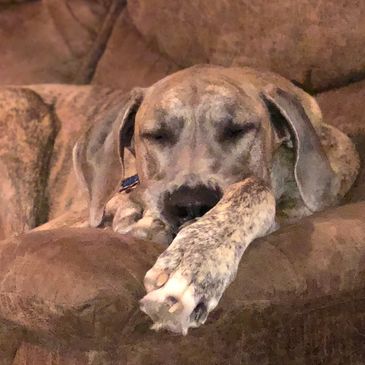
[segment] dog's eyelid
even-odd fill
[[[148,139],[151,138],[164,137],[168,135],[168,133],[166,131],[162,130],[154,130],[152,131],[146,131],[141,133],[141,136]]]
[[[219,137],[220,142],[229,141],[234,141],[238,139],[239,138],[244,136],[250,132],[256,131],[260,128],[260,124],[256,122],[246,122],[245,124],[241,124],[235,123],[231,121],[229,124],[224,127]]]
[[[234,130],[241,131],[245,133],[250,132],[248,131],[256,130],[259,128],[259,124],[257,122],[253,122],[249,121],[251,122],[247,122],[244,124],[235,124],[231,126],[231,129]]]
[[[249,122],[244,125],[244,127],[246,131],[246,132],[255,131],[255,132],[259,130],[261,126],[262,125],[258,122],[252,121],[253,122]]]
[[[166,135],[171,133],[172,132],[164,128],[158,128],[156,129],[146,130],[142,131],[141,135],[144,136],[152,136],[160,134],[166,134]]]
[[[165,143],[173,143],[175,138],[173,132],[164,128],[158,128],[160,129],[148,130],[147,130],[141,133],[141,137],[150,141],[162,144]]]

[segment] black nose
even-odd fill
[[[220,189],[208,187],[204,185],[199,185],[194,187],[182,186],[173,192],[166,195],[164,203],[164,209],[165,215],[172,225],[178,227],[182,225],[186,222],[202,216],[215,206],[222,196]]]

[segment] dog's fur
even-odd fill
[[[92,126],[74,147],[74,161],[76,172],[90,199],[90,226],[100,226],[106,208],[114,214],[113,227],[116,231],[171,244],[145,276],[145,286],[148,293],[141,301],[141,307],[154,321],[154,328],[166,328],[185,335],[189,327],[200,326],[206,319],[208,314],[217,304],[225,289],[234,278],[241,257],[250,242],[258,237],[269,233],[278,221],[297,219],[338,203],[353,184],[359,168],[358,155],[350,139],[338,130],[322,122],[320,109],[312,97],[280,76],[247,68],[227,68],[206,65],[193,67],[173,74],[145,89],[134,89],[121,104],[121,110],[118,116]],[[117,190],[123,175],[123,158],[125,147],[135,153],[137,170],[141,183],[131,194],[118,194],[108,203]],[[175,212],[182,205],[191,213],[191,207],[208,207],[209,211],[200,217],[196,214],[190,219]]]

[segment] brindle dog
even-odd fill
[[[124,149],[129,149],[135,155],[140,184],[131,194],[121,194],[113,199],[114,213],[113,227],[115,231],[170,244],[145,276],[145,286],[148,293],[141,301],[141,309],[153,319],[155,329],[165,328],[185,335],[189,328],[201,325],[216,306],[226,288],[234,279],[240,259],[246,248],[255,238],[268,234],[281,218],[297,219],[338,203],[354,182],[359,168],[359,157],[350,139],[338,130],[322,122],[320,109],[313,98],[287,80],[273,73],[256,71],[250,68],[228,68],[204,65],[189,68],[171,75],[145,89],[134,89],[122,104],[118,117],[92,126],[74,147],[74,162],[77,174],[90,198],[90,225],[96,227],[102,223],[106,205],[118,188],[123,175]]]

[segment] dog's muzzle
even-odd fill
[[[186,186],[183,185],[176,190],[170,193],[167,193],[164,199],[164,215],[171,225],[177,229],[186,223],[202,216],[215,206],[222,197],[222,191],[218,188],[213,188],[202,185],[198,185],[194,187]]]

